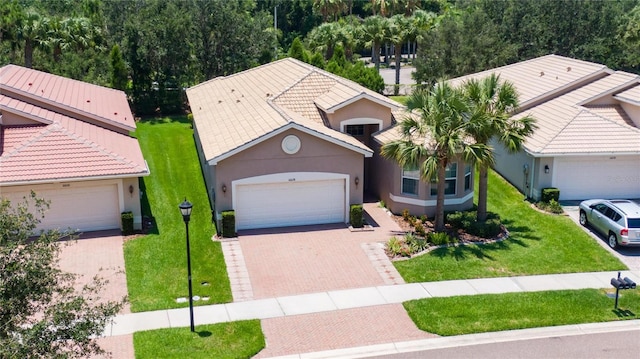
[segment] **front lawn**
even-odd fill
[[[523,200],[523,195],[495,172],[490,171],[489,176],[488,210],[499,214],[510,235],[505,241],[484,245],[470,245],[436,249],[428,254],[404,261],[397,261],[393,263],[406,282],[416,282],[542,274],[622,270],[627,269],[618,259],[604,250],[587,234],[568,217],[542,213],[533,209],[528,201]]]
[[[127,241],[124,246],[125,262],[129,298],[132,312],[155,310],[188,306],[188,302],[176,303],[178,297],[188,298],[188,286],[185,227],[178,205],[186,198],[194,205],[189,225],[193,288],[193,296],[210,297],[209,301],[195,301],[195,305],[229,302],[232,298],[225,264],[220,243],[211,241],[215,228],[211,221],[211,212],[194,142],[192,130],[185,117],[146,120],[138,123],[136,134],[151,171],[150,176],[144,177],[141,188],[144,193],[143,204],[143,214],[153,216],[156,226],[148,235]]]
[[[196,326],[196,333],[191,333],[188,327],[180,328],[161,329],[134,333],[133,337],[135,353],[135,357],[139,359],[148,358],[174,358],[178,359],[189,358],[206,358],[235,359],[250,358],[256,354],[265,347],[265,341],[259,320],[248,320],[210,325]]]
[[[640,294],[634,290],[621,292],[618,310],[614,310],[614,299],[607,296],[605,290],[585,289],[583,290],[572,290],[495,294],[422,299],[405,302],[404,306],[409,315],[419,328],[430,333],[447,336],[540,327],[634,319],[638,319],[638,311],[640,311]]]

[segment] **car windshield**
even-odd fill
[[[628,218],[628,227],[631,228],[640,228],[640,218]]]

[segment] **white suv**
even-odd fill
[[[620,245],[625,246],[640,246],[640,205],[628,200],[587,200],[580,203],[579,207],[580,211],[579,220],[581,225],[585,226],[589,225],[593,228],[607,237],[608,244],[611,248],[615,248]]]

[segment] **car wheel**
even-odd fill
[[[581,210],[579,214],[579,223],[583,226],[587,226],[588,224],[588,222],[587,217],[585,212]]]
[[[608,238],[608,243],[610,247],[614,249],[618,247],[618,244],[616,235],[614,233],[610,232]]]

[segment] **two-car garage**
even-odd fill
[[[329,173],[283,173],[256,177],[234,181],[233,186],[234,196],[233,200],[236,219],[236,226],[238,230],[250,229],[345,222],[347,217],[348,203],[346,194],[348,181],[346,175]]]

